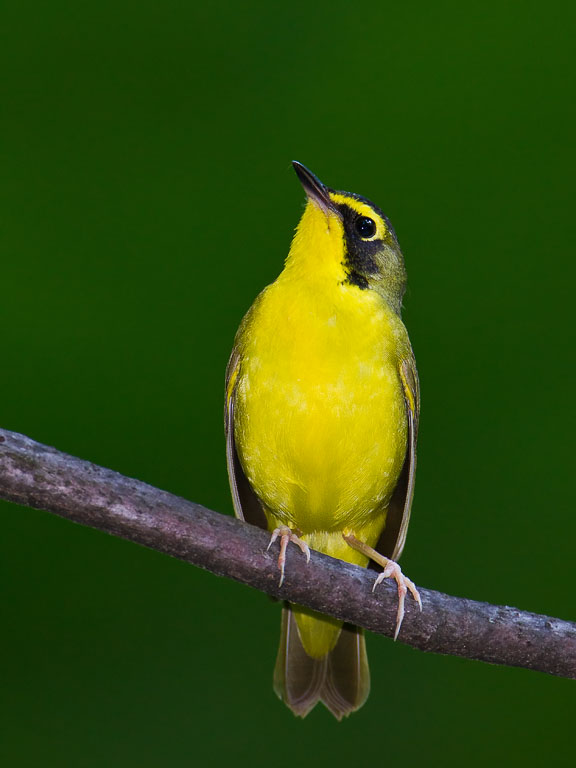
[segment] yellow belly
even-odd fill
[[[306,293],[276,282],[263,296],[247,330],[236,394],[235,440],[245,473],[268,512],[270,527],[282,524],[299,529],[314,549],[363,565],[367,561],[344,544],[340,532],[350,529],[370,545],[375,544],[385,523],[386,508],[405,457],[407,428],[404,399],[398,368],[399,321],[375,293],[342,286],[330,296],[312,291]]]

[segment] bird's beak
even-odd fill
[[[297,161],[293,161],[293,166],[309,200],[315,204],[327,215],[339,214],[338,210],[332,201],[327,187],[308,169],[303,165]]]

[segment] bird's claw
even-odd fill
[[[422,603],[420,595],[414,583],[402,573],[400,566],[395,561],[389,560],[380,574],[379,574],[374,583],[372,591],[386,578],[394,578],[397,584],[398,594],[398,604],[396,626],[393,640],[397,639],[405,613],[405,598],[408,591],[410,592],[422,612]]]
[[[291,542],[297,545],[306,557],[308,563],[310,560],[310,549],[307,543],[302,540],[294,531],[287,526],[280,526],[272,531],[271,537],[267,548],[267,552],[275,541],[280,537],[280,553],[278,559],[278,567],[281,573],[279,586],[282,586],[285,574],[286,550],[289,543]]]

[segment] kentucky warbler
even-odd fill
[[[364,567],[372,559],[384,567],[374,586],[388,576],[397,580],[399,600],[396,636],[402,621],[407,589],[421,606],[418,591],[396,564],[405,543],[413,495],[419,410],[418,376],[410,341],[400,315],[406,280],[404,262],[393,227],[380,209],[359,195],[331,190],[299,162],[292,163],[308,197],[284,269],[275,282],[260,293],[238,329],[226,376],[226,420],[228,468],[236,516],[270,530],[273,541],[280,538],[279,568],[284,579],[286,546],[293,541],[309,556],[309,548]],[[338,719],[361,707],[369,694],[370,680],[363,631],[302,607],[287,604],[283,610],[281,639],[274,677],[275,691],[297,715],[304,716],[321,700]]]

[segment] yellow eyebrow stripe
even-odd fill
[[[377,231],[375,235],[372,239],[383,239],[386,235],[388,231],[387,227],[381,216],[374,211],[371,206],[361,201],[346,195],[331,192],[330,197],[333,202],[337,204],[343,204],[357,213],[362,216],[366,216],[374,220],[377,225]]]

